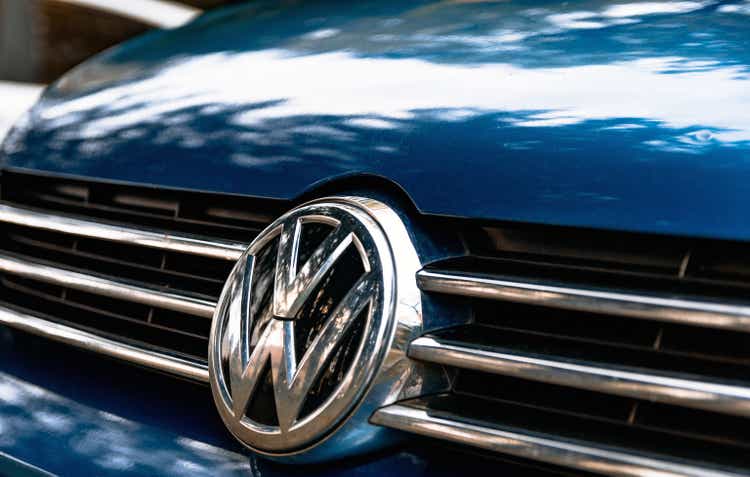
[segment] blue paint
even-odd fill
[[[142,184],[296,200],[324,186],[357,176],[377,176],[403,189],[421,212],[440,215],[745,240],[750,239],[745,199],[750,191],[750,9],[741,3],[649,2],[647,9],[636,4],[537,2],[369,2],[252,3],[209,14],[183,29],[152,32],[88,61],[51,87],[3,145],[6,167]],[[296,468],[265,462],[242,451],[217,419],[207,388],[179,382],[164,388],[162,377],[6,330],[0,380],[0,424],[0,472],[18,471],[20,460],[60,474],[204,475],[452,475],[465,470],[454,452],[415,443],[388,453],[329,466]],[[474,466],[497,472],[497,463],[471,456]]]
[[[456,475],[464,467],[458,451],[442,448],[438,453],[430,444],[416,439],[401,448],[366,457],[313,466],[283,465],[258,458],[242,448],[228,433],[215,410],[208,387],[181,381],[5,328],[0,328],[0,460],[0,475],[32,475],[38,469],[58,475],[121,476],[258,476],[271,477],[294,476],[317,477],[403,475],[432,477]],[[478,469],[493,470],[507,468],[518,472],[517,466],[479,457],[472,457]]]
[[[151,33],[84,64],[55,85],[5,144],[8,166],[161,186],[294,199],[324,183],[355,175],[377,175],[402,187],[421,211],[431,214],[746,240],[750,235],[744,200],[750,190],[750,34],[746,4],[689,2],[638,4],[534,2],[370,2],[353,5],[254,3],[211,14],[180,30]]]

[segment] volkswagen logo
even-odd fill
[[[404,343],[421,329],[421,304],[413,275],[420,265],[403,223],[394,211],[378,201],[356,198],[334,198],[310,203],[289,212],[265,229],[237,262],[223,290],[212,324],[209,355],[210,383],[219,414],[232,434],[251,449],[274,456],[309,454],[316,448],[318,455],[346,454],[375,445],[383,439],[381,430],[366,422],[373,410],[420,388],[423,381],[405,355]],[[317,448],[330,439],[338,442],[325,453]],[[398,266],[393,253],[398,252]]]

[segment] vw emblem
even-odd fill
[[[402,387],[414,370],[395,334],[414,334],[421,326],[421,305],[413,276],[420,264],[399,216],[382,203],[366,199],[336,198],[311,203],[290,211],[265,229],[238,260],[223,290],[212,324],[209,354],[210,383],[220,416],[233,435],[254,451],[276,456],[296,455],[310,452],[335,434],[355,434],[360,442],[340,441],[334,453],[342,454],[364,444],[371,446],[380,432],[366,421],[374,409],[404,395]],[[403,251],[403,263],[397,269],[393,250]]]

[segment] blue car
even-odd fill
[[[154,30],[106,51],[70,71],[51,86],[6,137],[0,159],[0,475],[296,476],[463,475],[535,476],[724,477],[750,474],[750,2],[709,0],[585,2],[367,1],[356,2],[250,2],[215,10],[177,28]]]

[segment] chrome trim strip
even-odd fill
[[[625,477],[737,477],[742,474],[699,467],[654,457],[641,456],[628,453],[623,449],[606,448],[595,444],[563,439],[548,435],[536,435],[513,428],[505,428],[498,426],[489,427],[448,419],[419,408],[401,404],[396,404],[377,410],[371,418],[373,424],[392,428],[421,435],[520,457],[597,473]]]
[[[618,395],[741,416],[750,416],[750,388],[671,376],[663,373],[652,373],[648,370],[622,367],[613,367],[575,360],[559,360],[554,357],[525,353],[499,348],[492,348],[453,342],[435,337],[425,336],[412,341],[407,355],[414,359],[462,368],[582,389]]]
[[[74,235],[78,236],[134,245],[213,258],[236,261],[248,246],[246,243],[224,240],[204,238],[187,234],[177,234],[111,224],[103,222],[81,219],[64,215],[55,215],[0,203],[0,222]]]
[[[61,286],[99,295],[190,314],[212,319],[216,303],[211,301],[129,283],[125,281],[72,271],[0,253],[0,272]]]
[[[208,369],[206,364],[200,363],[158,352],[145,349],[119,342],[31,315],[6,308],[0,307],[0,324],[4,325],[66,344],[126,361],[135,364],[202,382],[208,382]]]
[[[712,302],[689,298],[673,298],[651,295],[624,292],[600,290],[593,288],[578,288],[550,283],[496,278],[491,276],[473,275],[443,271],[435,271],[423,269],[417,273],[418,284],[423,291],[442,293],[516,302],[520,303],[655,320],[707,327],[728,329],[750,332],[750,307],[746,306]]]

